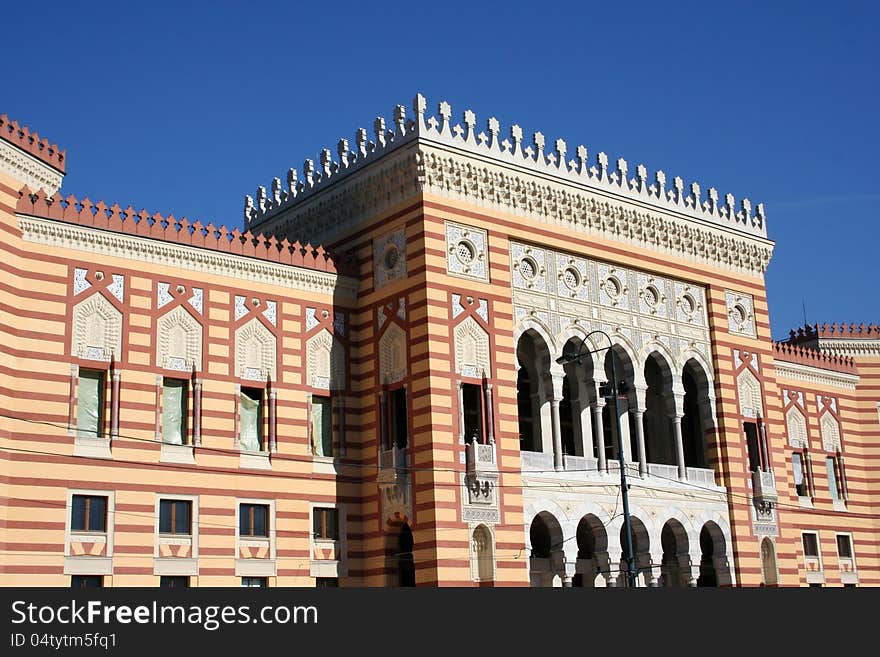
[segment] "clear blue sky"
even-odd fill
[[[481,124],[496,114],[506,132],[511,122],[559,138],[649,167],[765,204],[770,237],[778,243],[767,277],[774,338],[802,322],[802,299],[810,321],[880,322],[877,287],[880,190],[877,184],[880,48],[876,34],[880,9],[872,2],[555,2],[457,3],[288,3],[66,3],[45,2],[5,15],[0,47],[5,65],[0,110],[34,128],[68,151],[68,172],[62,192],[231,226],[240,225],[243,195],[329,147],[382,114],[390,120],[392,108],[423,92],[435,112],[438,100],[448,100],[458,121],[464,109],[474,109]]]

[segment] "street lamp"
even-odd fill
[[[620,421],[618,407],[618,395],[628,391],[628,384],[624,381],[617,380],[614,356],[612,352],[611,359],[611,381],[599,386],[599,394],[604,398],[612,397],[619,457],[621,486],[626,546],[627,581],[630,588],[635,587],[636,577],[632,535],[628,498],[628,486],[626,480],[626,467],[621,439]],[[599,329],[592,331],[583,338],[577,351],[566,353],[556,359],[557,363],[563,365],[573,362],[582,363],[583,356],[608,350],[613,348],[613,342],[609,335],[603,331]],[[589,337],[596,333],[604,335],[608,339],[609,345],[598,349],[583,351]]]

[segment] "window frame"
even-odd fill
[[[811,498],[812,483],[810,479],[809,471],[805,461],[809,458],[803,451],[795,450],[792,454],[792,469],[793,481],[796,493],[801,498]],[[795,473],[795,465],[796,459],[799,460],[804,492],[803,494],[798,490],[798,486],[796,482]]]
[[[164,432],[166,407],[165,402],[165,389],[169,381],[179,382],[183,391],[181,395],[182,408],[180,434],[183,441],[178,445],[193,445],[193,439],[191,432],[191,427],[190,414],[192,411],[192,404],[190,398],[192,391],[192,380],[187,378],[178,377],[163,375],[161,383],[160,400],[159,427],[159,440],[164,444],[176,445],[179,443],[173,443],[166,441]]]
[[[272,530],[271,505],[267,503],[253,502],[239,502],[238,507],[238,522],[237,526],[239,538],[250,539],[266,539],[270,538]],[[258,507],[265,508],[266,513],[265,524],[265,534],[254,534],[254,510]],[[242,533],[242,513],[245,507],[248,507],[250,511],[249,516],[249,533]]]
[[[99,575],[72,574],[71,576],[71,581],[70,588],[104,588],[104,575]],[[80,584],[76,587],[75,580],[80,579]],[[97,584],[88,584],[89,581],[97,582]]]
[[[459,385],[460,389],[460,393],[459,397],[461,405],[460,412],[461,416],[462,438],[467,445],[475,441],[479,444],[485,444],[487,432],[487,417],[485,405],[485,387],[483,382],[475,383],[467,381],[460,381]],[[466,392],[467,390],[472,394],[476,393],[479,408],[477,413],[468,413],[468,402]],[[476,415],[478,419],[476,436],[469,436],[468,419],[469,415]]]
[[[236,438],[238,442],[239,449],[243,452],[262,454],[268,453],[268,433],[266,424],[267,420],[267,404],[268,392],[265,387],[257,385],[240,385],[236,401],[237,407],[238,429]],[[258,448],[256,451],[245,448],[242,443],[241,438],[243,432],[244,424],[241,411],[241,395],[247,396],[252,401],[256,401],[258,405],[257,409],[256,432],[257,430]],[[256,400],[248,391],[259,394]],[[249,382],[253,384],[257,382]]]
[[[841,533],[839,532],[835,534],[838,560],[845,559],[855,562],[854,551],[854,543],[851,533]],[[840,549],[840,538],[846,538],[849,552],[849,555],[842,555]]]
[[[340,510],[336,507],[316,507],[312,507],[312,536],[315,541],[330,542],[338,542],[340,539]],[[332,532],[328,531],[328,517],[332,515],[334,519]],[[320,530],[318,530],[319,521],[320,519]]]
[[[191,578],[187,575],[161,575],[160,577],[159,588],[191,588]],[[185,585],[179,586],[170,582],[178,582],[180,581],[186,581]]]
[[[108,495],[77,492],[71,494],[70,499],[69,528],[71,533],[80,534],[104,535],[108,533],[108,525],[110,506],[110,499]],[[104,504],[102,523],[102,529],[89,529],[91,499],[102,499]],[[83,515],[83,519],[84,527],[80,528],[74,526],[75,509],[73,508],[78,498],[85,498],[85,507]]]
[[[312,394],[309,400],[309,430],[310,446],[314,456],[325,458],[335,458],[337,450],[335,424],[334,420],[335,416],[336,405],[332,394]],[[329,432],[329,453],[327,453],[323,441],[323,433],[320,437],[315,435],[314,416],[314,407],[316,402],[324,408],[322,412],[322,422],[329,422],[329,424],[322,424],[322,428],[326,425]],[[316,448],[320,441],[324,454],[318,454]]]
[[[241,576],[241,588],[268,588],[268,577],[264,576]],[[258,584],[245,584],[245,580],[253,582],[261,582]]]
[[[840,462],[838,456],[826,454],[826,476],[828,479],[828,486],[830,498],[833,502],[843,502],[844,499],[840,474]],[[832,488],[831,475],[834,477],[834,485]]]
[[[388,406],[387,410],[388,416],[389,440],[391,448],[400,449],[407,449],[409,446],[410,431],[409,422],[409,405],[410,401],[406,385],[402,385],[386,391],[388,396]],[[398,404],[396,400],[403,398],[402,410],[398,409]],[[403,445],[399,444],[401,435],[403,439]]]
[[[816,531],[801,531],[801,545],[803,552],[805,558],[817,559],[821,563],[821,549],[819,537],[819,533]],[[812,537],[815,543],[816,554],[808,554],[807,549],[807,544],[805,539],[809,536]]]
[[[77,439],[84,440],[104,440],[109,439],[110,433],[107,429],[108,416],[106,407],[109,397],[107,387],[112,375],[108,368],[82,367],[77,365],[76,372],[76,393],[75,397],[76,409],[73,419],[74,427],[74,433]],[[91,378],[90,374],[96,374],[98,379],[98,396],[96,413],[97,417],[97,427],[94,435],[80,426],[80,416],[83,404],[81,396],[83,378]]]
[[[158,499],[158,532],[161,536],[190,537],[193,535],[194,508],[193,500],[189,499],[170,497],[164,497]],[[188,532],[180,532],[176,531],[176,516],[178,504],[188,505]],[[171,505],[170,531],[162,531],[162,514],[163,506],[167,504]]]

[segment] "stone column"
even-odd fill
[[[494,431],[494,419],[493,396],[493,386],[491,383],[487,383],[484,390],[485,397],[486,417],[486,438],[487,444],[495,444]]]
[[[562,388],[564,375],[552,373],[551,378],[553,394],[551,400],[551,422],[552,438],[554,461],[554,468],[558,471],[564,470],[564,459],[562,447],[560,414],[559,408],[562,397]]]
[[[599,398],[597,402],[592,407],[594,426],[594,431],[596,442],[598,461],[598,470],[604,472],[607,468],[605,450],[603,418],[603,411],[605,404],[604,399]]]
[[[120,397],[120,392],[121,372],[114,367],[111,371],[112,373],[111,398],[111,428],[110,435],[112,441],[118,439],[119,433],[119,419]]]
[[[196,375],[193,380],[193,446],[201,446],[201,419],[202,397],[202,380]]]
[[[639,473],[643,478],[647,473],[647,467],[644,428],[643,416],[646,409],[646,396],[647,386],[641,385],[634,385],[635,404],[634,415],[638,455],[637,453]]]
[[[683,448],[683,439],[681,425],[681,420],[684,415],[684,388],[680,377],[674,377],[672,387],[674,406],[674,412],[670,415],[673,425],[673,434],[676,452],[676,460],[678,467],[678,475],[681,480],[687,479],[687,474]]]

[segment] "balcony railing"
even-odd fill
[[[466,447],[467,470],[469,474],[480,472],[497,470],[495,463],[495,444],[482,444],[475,442],[471,442]]]
[[[552,453],[521,451],[521,457],[522,471],[537,474],[548,473],[554,471],[554,459]]]
[[[755,497],[764,502],[776,503],[777,497],[777,493],[775,485],[775,479],[772,471],[767,472],[759,470],[752,473],[753,492]]]
[[[688,467],[687,470],[687,478],[690,483],[712,486],[716,486],[715,472],[711,469]]]
[[[649,463],[647,463],[647,469],[649,474],[667,480],[679,480],[678,466],[676,465]]]
[[[394,483],[403,479],[407,476],[409,464],[406,450],[399,448],[393,447],[389,449],[380,449],[379,454],[379,470],[377,479],[381,483]]]

